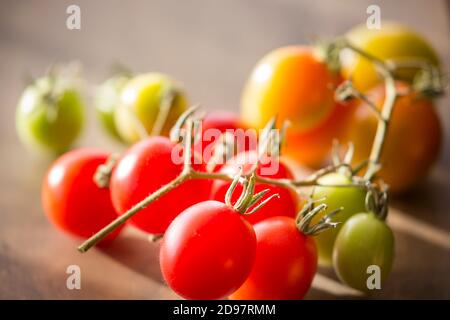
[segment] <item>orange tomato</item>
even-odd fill
[[[329,145],[316,147],[314,141],[329,140],[314,136],[329,134],[317,129],[330,120],[330,115],[335,112],[334,90],[341,81],[340,75],[334,73],[329,70],[326,64],[317,58],[312,47],[300,46],[291,46],[277,49],[264,57],[255,67],[243,91],[241,101],[241,108],[243,120],[251,126],[257,128],[262,128],[274,115],[278,115],[278,119],[280,123],[284,120],[290,120],[291,124],[287,141],[288,149],[292,147],[297,150],[289,150],[288,154],[294,155],[294,159],[307,164],[319,164],[323,159],[323,149],[329,150]],[[313,147],[310,149],[303,148],[307,145]]]
[[[392,192],[399,193],[407,191],[422,181],[437,158],[442,143],[442,127],[438,116],[434,108],[432,101],[415,93],[399,97],[394,106],[394,110],[390,122],[387,135],[381,157],[382,168],[378,175],[390,186]],[[348,139],[354,143],[355,151],[353,162],[358,163],[368,158],[377,127],[377,119],[373,112],[365,104],[361,102],[354,113],[348,133]],[[380,109],[384,99],[384,86],[381,85],[368,92],[368,96]],[[407,89],[407,84],[397,83],[398,89]]]
[[[314,168],[318,168],[324,165],[324,163],[329,157],[334,138],[340,142],[346,140],[346,131],[355,108],[351,102],[347,104],[337,104],[332,112],[325,121],[313,129],[304,133],[287,129],[286,141],[286,145],[283,151],[286,156],[310,167]]]
[[[288,119],[292,122],[292,128],[299,131],[305,131],[314,127],[325,119],[334,108],[334,88],[339,83],[340,77],[329,71],[326,65],[315,56],[312,48],[300,46],[279,48],[265,56],[257,65],[253,71],[242,93],[241,107],[244,120],[254,127],[263,127],[271,117],[277,113],[281,120]]]

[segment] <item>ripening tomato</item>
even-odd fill
[[[366,25],[360,25],[351,30],[346,34],[346,38],[355,46],[374,56],[383,60],[391,59],[395,61],[405,62],[412,59],[425,61],[437,66],[439,65],[439,60],[435,51],[425,39],[414,31],[400,24],[389,22],[381,22],[381,29],[368,29]],[[349,50],[344,50],[341,55],[342,59],[342,72],[346,78],[351,76],[353,85],[360,90],[365,91],[373,87],[382,82],[382,80],[378,75],[372,63],[366,59]],[[412,81],[414,77],[416,69],[404,69],[398,74],[401,78],[407,81]]]
[[[381,160],[382,167],[379,174],[390,187],[391,192],[398,193],[407,191],[422,181],[438,157],[442,142],[442,129],[440,120],[434,108],[432,101],[415,93],[411,93],[405,96],[399,97],[394,106],[394,110],[390,122],[386,140],[382,151]],[[355,150],[353,162],[358,163],[369,157],[377,126],[377,118],[365,103],[359,103],[349,126],[348,140],[354,142]],[[366,95],[381,109],[384,98],[384,86],[379,85]],[[406,84],[398,83],[397,86],[400,91],[408,89]]]
[[[98,187],[95,183],[93,178],[98,166],[104,164],[109,156],[109,153],[96,149],[76,149],[65,154],[55,161],[49,170],[44,179],[42,187],[42,205],[45,213],[52,223],[64,231],[76,236],[87,238],[91,236],[118,217],[113,207],[108,189]],[[117,236],[121,228],[118,228],[107,236],[104,240],[111,240]]]
[[[333,252],[333,265],[337,275],[341,281],[356,289],[363,291],[370,291],[368,284],[370,275],[375,271],[369,268],[379,268],[381,285],[385,281],[389,274],[392,267],[395,252],[394,247],[394,237],[392,232],[385,222],[372,213],[359,213],[348,220],[341,229],[336,239],[335,246]]]
[[[256,240],[254,231],[250,224],[243,219],[241,214],[231,207],[221,202],[211,200],[195,204],[188,208],[175,218],[165,233],[160,251],[160,264],[162,273],[168,285],[177,293],[186,299],[218,299],[223,298],[234,292],[245,280],[249,274],[254,262],[256,247]]]
[[[269,194],[279,194],[279,198],[274,198],[263,207],[255,213],[244,217],[251,223],[254,224],[264,219],[275,216],[282,216],[295,217],[297,212],[298,204],[298,196],[286,188],[270,184],[260,183],[255,183],[255,194],[269,188]],[[257,176],[276,179],[292,179],[293,175],[288,167],[282,161],[270,156],[265,156],[261,158],[261,163],[256,171]],[[256,151],[247,151],[239,154],[231,159],[220,169],[219,173],[227,174],[234,177],[242,166],[243,174],[248,174],[254,164],[257,162],[258,156]],[[220,201],[224,201],[226,192],[232,183],[228,181],[216,180],[213,183],[211,195],[213,199]],[[231,199],[233,203],[237,200],[242,190],[242,186],[238,185]]]
[[[118,75],[107,80],[97,89],[94,101],[95,109],[96,107],[97,114],[103,126],[108,133],[113,137],[121,141],[121,139],[116,127],[114,120],[114,115],[115,111],[121,103],[121,92],[122,90],[130,79],[130,77],[126,75]]]
[[[315,243],[313,238],[305,235],[299,231],[294,219],[289,217],[273,217],[262,221],[254,225],[257,241],[255,262],[249,276],[242,286],[234,293],[229,298],[243,300],[285,300],[302,299],[309,289],[317,269],[317,252]]]
[[[320,178],[319,183],[323,185],[314,188],[313,199],[315,200],[324,199],[320,202],[326,204],[328,208],[318,214],[313,218],[313,222],[317,222],[325,215],[338,208],[342,208],[342,210],[332,217],[331,221],[344,223],[348,219],[355,214],[366,211],[365,203],[366,191],[360,188],[352,186],[347,187],[337,186],[325,186],[328,185],[346,185],[351,183],[351,179],[340,173],[331,173]],[[319,256],[319,263],[324,266],[330,266],[332,261],[332,254],[335,240],[342,225],[342,223],[335,228],[319,234],[314,237],[317,245]]]
[[[278,48],[262,58],[255,67],[242,93],[241,104],[243,119],[250,125],[257,128],[262,128],[274,115],[278,115],[280,121],[287,119],[291,121],[291,129],[299,132],[303,132],[313,128],[325,120],[335,106],[334,97],[334,88],[340,83],[340,76],[331,72],[325,63],[317,58],[312,47],[298,46]]]
[[[115,208],[118,214],[122,214],[131,208],[150,194],[177,177],[182,172],[183,164],[178,157],[176,145],[167,138],[156,136],[142,140],[128,149],[118,162],[112,174],[110,184],[111,197]],[[171,221],[182,211],[193,204],[209,199],[211,181],[206,180],[188,180],[146,207],[128,220],[133,225],[147,232],[154,234],[163,234]],[[203,170],[203,165],[194,165],[194,169]]]
[[[298,161],[309,166],[320,166],[331,149],[333,138],[337,137],[344,126],[343,122],[348,111],[341,107],[337,112],[334,96],[334,91],[341,81],[340,75],[329,70],[326,64],[316,57],[313,47],[291,46],[278,49],[270,53],[259,62],[253,71],[243,91],[241,99],[241,111],[243,119],[251,126],[258,129],[264,127],[271,117],[277,115],[280,124],[285,120],[290,120],[290,126],[287,131],[285,154]]]
[[[60,153],[68,149],[74,142],[81,132],[84,121],[85,104],[79,89],[76,84],[56,76],[49,76],[38,79],[31,85],[26,88],[21,97],[17,107],[16,118],[16,126],[19,137],[25,145],[38,150],[45,150]]]
[[[174,92],[174,97],[161,133],[163,135],[168,135],[171,128],[178,118],[187,108],[188,103],[184,93],[178,85],[169,76],[159,73],[149,73],[136,76],[127,82],[121,93],[121,102],[114,113],[114,118],[116,127],[119,134],[124,141],[129,143],[133,143],[139,140],[144,136],[151,133],[165,99],[165,95],[170,91]]]

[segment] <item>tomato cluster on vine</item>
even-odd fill
[[[159,263],[166,283],[179,295],[188,299],[302,299],[310,288],[319,264],[325,267],[332,265],[339,280],[358,290],[369,291],[368,273],[374,265],[380,270],[380,282],[384,283],[392,268],[394,257],[394,235],[385,221],[388,210],[388,184],[394,192],[402,192],[421,182],[437,156],[441,141],[441,126],[429,96],[441,90],[431,78],[438,67],[435,59],[427,57],[428,45],[410,31],[396,26],[389,26],[383,34],[375,33],[358,42],[360,30],[348,34],[361,48],[341,39],[323,46],[292,46],[272,51],[256,65],[242,93],[242,118],[230,113],[216,112],[201,115],[196,108],[187,109],[188,103],[184,92],[176,81],[160,73],[117,76],[104,83],[98,91],[95,102],[100,119],[111,135],[131,146],[119,156],[95,149],[78,149],[66,153],[53,164],[43,181],[42,200],[44,211],[55,225],[73,235],[87,239],[78,249],[83,252],[98,243],[106,244],[117,236],[125,224],[161,237]],[[412,57],[427,61],[425,68],[410,63],[409,69],[421,69],[416,73],[402,73],[402,62],[395,68],[385,60],[404,57],[406,53],[399,49],[393,56],[377,51],[376,43],[399,33],[420,47]],[[61,93],[45,81],[36,83],[44,92],[28,89],[26,95],[45,95],[47,103],[65,105],[64,101],[76,98],[66,86]],[[45,135],[59,131],[56,117],[46,128],[41,143],[60,151],[68,144],[45,141]],[[327,165],[305,177],[297,177],[296,168],[299,164],[316,168]],[[350,143],[345,155],[331,143],[335,138]],[[361,73],[371,74],[374,65],[384,81],[371,77],[366,82]],[[353,55],[353,64],[338,58],[349,50]],[[26,136],[26,127],[19,116],[18,121],[22,136]],[[414,146],[402,143],[412,137],[416,140]],[[44,108],[39,116],[48,116],[49,111]],[[237,131],[246,133],[243,139],[238,138]]]

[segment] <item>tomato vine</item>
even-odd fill
[[[388,201],[387,190],[383,182],[375,183],[376,173],[381,168],[380,160],[396,99],[404,93],[398,91],[395,84],[395,72],[399,69],[405,67],[405,63],[396,63],[392,61],[383,61],[350,44],[344,39],[339,39],[324,46],[324,52],[330,65],[334,66],[341,50],[350,50],[373,63],[380,76],[384,79],[385,93],[384,102],[380,111],[365,95],[354,88],[349,80],[340,85],[336,90],[336,100],[361,99],[377,114],[378,124],[369,159],[357,166],[352,168],[350,164],[352,149],[351,145],[342,161],[335,152],[333,165],[318,170],[308,177],[299,180],[285,179],[275,179],[254,175],[254,170],[242,177],[251,180],[255,182],[285,187],[296,192],[303,187],[321,186],[320,178],[330,173],[345,170],[351,174],[352,184],[334,185],[326,185],[330,187],[356,187],[368,190],[366,202],[368,210],[373,212],[383,219],[387,216]],[[184,154],[184,163],[182,172],[174,179],[149,195],[77,247],[80,252],[85,252],[148,205],[188,180],[195,179],[215,179],[231,181],[236,178],[226,174],[211,172],[203,172],[193,169],[191,165],[193,141],[196,135],[196,128],[201,120],[194,116],[198,108],[191,108],[180,117],[171,133],[171,140],[181,143],[180,129],[185,125],[187,134],[183,140]],[[413,88],[423,93],[436,95],[443,91],[442,78],[433,66],[412,61],[407,66],[413,66],[424,71]],[[100,168],[95,180],[105,187],[108,183],[108,177],[114,165],[114,158]],[[263,150],[267,152],[270,136],[270,131],[275,128],[275,120],[272,119],[265,128],[259,143]],[[320,205],[315,210],[308,204],[310,213],[307,219],[303,220],[303,228],[308,229],[308,225],[313,212],[324,210]],[[334,225],[326,218],[322,226],[327,228]],[[366,172],[363,177],[359,177],[355,174],[365,168]],[[173,97],[168,93],[166,106]],[[246,198],[244,202],[249,203],[255,199]],[[319,227],[309,230],[313,235]]]

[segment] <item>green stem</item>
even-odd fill
[[[369,159],[368,168],[364,179],[372,180],[380,165],[380,159],[385,142],[388,130],[390,119],[393,111],[397,96],[397,91],[394,78],[392,71],[388,64],[372,55],[360,49],[355,47],[348,43],[345,44],[346,47],[372,62],[381,76],[383,77],[385,84],[385,99],[380,114],[377,128]]]
[[[135,205],[129,210],[120,216],[102,229],[91,237],[78,247],[78,250],[83,253],[87,251],[110,233],[123,224],[130,218],[146,207],[150,204],[169,192],[181,184],[192,177],[188,174],[182,174],[170,182],[159,189],[152,193],[143,200]]]

